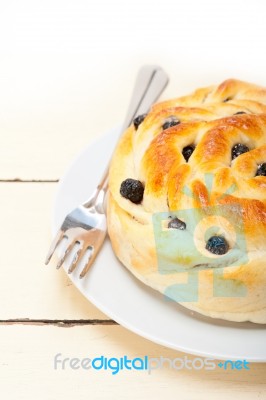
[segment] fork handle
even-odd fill
[[[151,106],[158,98],[167,85],[169,79],[167,75],[161,67],[154,65],[146,65],[141,68],[138,74],[131,98],[127,113],[121,130],[121,134],[129,127],[135,117],[148,112]],[[104,213],[103,206],[104,198],[108,185],[108,174],[110,162],[109,162],[97,187],[91,198],[86,201],[83,205],[88,208],[93,204],[100,209],[96,210]]]

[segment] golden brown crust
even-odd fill
[[[126,267],[143,282],[167,295],[172,295],[174,286],[197,274],[199,292],[197,301],[177,301],[189,308],[210,316],[237,321],[247,320],[266,324],[266,176],[256,176],[258,165],[266,162],[266,89],[247,83],[230,79],[215,87],[199,89],[192,95],[159,103],[154,106],[137,130],[132,126],[128,128],[119,142],[113,157],[109,173],[108,229],[114,252]],[[188,225],[186,230],[177,232],[181,241],[173,246],[164,241],[166,233],[155,228],[155,218],[164,212],[169,213],[183,212],[185,219],[192,210],[194,214],[191,221],[200,215],[196,224]],[[213,265],[212,257],[206,264],[200,261],[207,256],[205,233],[217,225],[230,244],[230,251],[224,259]],[[120,184],[127,178],[139,179],[145,186],[143,201],[139,204],[134,204],[120,195]],[[214,294],[214,279],[219,294],[225,279],[230,280],[231,290],[238,291],[240,286],[247,292],[240,297]],[[249,151],[232,160],[232,147],[239,143],[248,146]],[[161,129],[164,122],[169,116],[174,116],[182,122],[165,130]],[[187,163],[182,153],[184,147],[194,145],[195,149]],[[160,261],[163,265],[182,266],[183,271],[160,271]],[[196,245],[196,251],[184,245],[190,241]],[[244,247],[237,247],[240,239],[244,242]],[[159,248],[162,242],[167,250]]]

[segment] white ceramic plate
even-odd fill
[[[258,362],[266,361],[266,327],[249,323],[233,323],[207,318],[192,312],[173,302],[166,301],[162,295],[138,281],[117,259],[113,253],[109,240],[107,239],[101,252],[85,278],[81,281],[78,276],[79,272],[75,271],[70,277],[74,284],[83,294],[90,301],[111,318],[132,331],[155,342],[171,348],[201,356],[223,359],[245,359]],[[108,160],[118,137],[119,129],[114,129],[86,148],[75,160],[60,182],[56,199],[53,220],[53,234],[57,230],[65,216],[69,211],[85,200],[95,187]]]

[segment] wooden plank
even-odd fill
[[[105,61],[106,54],[98,54],[103,60],[94,61],[89,55],[73,57],[70,64],[68,55],[52,56],[57,59],[51,64],[51,60],[45,56],[36,58],[34,54],[28,54],[26,60],[22,60],[17,53],[2,61],[0,68],[5,79],[1,80],[0,106],[1,110],[0,127],[0,179],[21,179],[48,180],[60,178],[68,166],[81,150],[92,141],[121,123],[125,115],[136,75],[139,65],[135,65],[130,58],[124,68],[117,68],[117,59],[109,60],[107,68]],[[115,99],[114,96],[114,82],[120,82],[115,87]],[[17,68],[18,58],[20,58],[19,69]]]
[[[151,59],[140,59],[131,57],[131,47],[127,49],[129,57],[117,61],[120,49],[106,49],[102,52],[98,49],[96,44],[91,47],[85,46],[81,52],[65,53],[55,46],[59,43],[53,41],[48,45],[54,47],[53,53],[40,52],[37,57],[34,45],[34,31],[23,44],[21,26],[14,34],[21,46],[30,44],[34,47],[26,48],[26,56],[13,42],[9,43],[5,41],[6,54],[2,51],[0,70],[0,179],[54,180],[60,178],[68,166],[81,150],[92,141],[121,123],[125,116],[138,69],[145,62],[152,63]],[[95,37],[89,22],[83,26],[84,32],[80,38],[76,37],[77,45],[84,44],[84,37]],[[173,83],[171,96],[176,95],[174,76]],[[176,66],[168,67],[168,72],[175,71]],[[66,25],[67,34],[71,34],[71,29]],[[93,14],[85,10],[88,19]],[[30,27],[26,24],[23,28],[27,31]],[[7,28],[15,23],[12,15],[12,21]],[[64,10],[60,6],[60,16]],[[11,37],[3,33],[7,40]],[[45,34],[44,43],[49,38]],[[165,97],[170,96],[170,92],[166,92]],[[36,3],[31,9],[36,8]]]
[[[0,183],[0,195],[1,201],[0,218],[1,234],[0,271],[0,319],[20,318],[73,319],[104,319],[108,318],[82,296],[73,285],[63,271],[56,271],[54,265],[44,267],[44,259],[51,240],[51,218],[52,204],[54,199],[56,184],[52,183]]]
[[[112,376],[111,370],[93,370],[71,369],[67,363],[64,370],[58,365],[58,369],[54,369],[54,359],[56,354],[61,353],[60,358],[92,358],[101,356],[121,358],[125,355],[130,359],[147,356],[154,358],[166,357],[171,359],[180,358],[184,359],[185,354],[171,350],[153,343],[136,335],[117,325],[118,326],[77,326],[70,328],[59,328],[52,326],[0,326],[0,347],[1,361],[0,365],[1,385],[1,393],[4,398],[26,400],[35,398],[48,400],[86,399],[169,399],[178,398],[184,400],[228,399],[243,400],[266,399],[266,364],[250,364],[250,370],[235,371],[225,371],[216,366],[214,370],[192,370],[171,368],[169,363],[164,364],[163,368],[151,371],[123,370]],[[194,356],[188,356],[192,361]]]
[[[73,159],[91,142],[123,122],[133,87],[136,74],[141,65],[146,60],[140,61],[131,57],[124,61],[120,60],[118,66],[116,57],[109,57],[106,66],[106,52],[102,53],[98,52],[93,59],[90,54],[77,54],[69,60],[69,54],[52,55],[53,61],[45,55],[40,55],[37,59],[34,53],[28,53],[26,58],[22,60],[19,53],[10,54],[1,60],[0,70],[1,74],[0,79],[1,84],[0,103],[1,114],[0,123],[0,179],[52,180],[60,178]],[[167,68],[168,72],[173,74],[172,79],[172,86],[167,89],[162,98],[177,96],[176,87],[179,87],[178,94],[189,92],[190,88],[182,88],[182,80],[177,84],[178,80],[174,73],[176,66],[172,65]]]
[[[36,58],[34,54],[30,54],[19,63],[21,67],[17,68],[19,54],[12,54],[1,65],[1,70],[5,77],[1,82],[0,105],[1,109],[0,128],[0,179],[58,179],[75,156],[92,140],[117,124],[122,117],[123,107],[111,107],[113,100],[113,85],[109,82],[109,73],[98,65],[98,72],[102,79],[100,87],[98,74],[96,80],[93,73],[88,76],[90,59],[82,60],[72,60],[71,64],[67,61],[68,57],[63,55],[57,58],[57,62],[53,62],[45,57]],[[116,90],[116,105],[120,104],[120,96],[125,95],[122,86]],[[114,69],[110,71],[114,79],[118,79],[118,70],[115,74]],[[108,97],[105,92],[106,87],[110,87],[107,91]]]

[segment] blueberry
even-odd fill
[[[233,160],[242,154],[248,152],[249,150],[249,149],[246,145],[239,143],[235,145],[232,149],[232,160]]]
[[[194,152],[195,148],[196,147],[189,145],[191,146],[186,146],[185,149],[184,147],[182,152],[184,159],[185,157],[185,159],[187,163],[189,159],[193,152]]]
[[[239,111],[237,112],[233,115],[238,115],[245,114],[247,113],[243,111]]]
[[[177,218],[173,218],[175,219],[170,220],[168,224],[168,228],[183,230],[187,229],[186,228],[186,224],[184,222]]]
[[[163,130],[165,130],[169,128],[177,125],[181,123],[181,121],[177,118],[175,116],[171,116],[167,118],[162,126]]]
[[[218,255],[222,255],[228,252],[229,248],[229,246],[227,242],[224,237],[218,236],[213,236],[207,241],[206,248],[207,250],[214,254]]]
[[[141,202],[143,198],[144,188],[142,183],[138,180],[128,178],[121,183],[120,190],[120,194],[125,198],[131,201],[132,202],[137,204]]]
[[[147,115],[148,114],[143,114],[141,115],[140,115],[135,118],[134,117],[133,123],[136,130],[137,130],[139,126],[144,120]]]
[[[258,165],[258,167],[257,171],[256,176],[266,176],[266,163],[261,163],[263,164]]]

